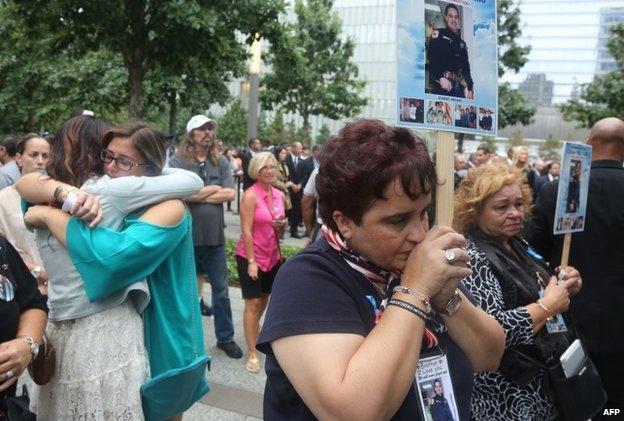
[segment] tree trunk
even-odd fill
[[[309,144],[310,138],[310,129],[309,118],[309,114],[307,111],[302,114],[303,121],[303,125],[302,129],[305,137],[306,138],[304,141],[305,144]]]
[[[458,133],[457,136],[457,153],[463,153],[463,146],[465,135],[464,133]]]
[[[169,112],[169,133],[176,133],[177,123],[177,92],[174,88],[169,93],[169,103],[170,107]]]
[[[128,74],[128,86],[130,95],[129,112],[130,119],[138,120],[143,118],[142,99],[142,87],[145,71],[144,66],[145,52],[147,48],[147,31],[145,23],[145,12],[143,2],[138,2],[133,5],[131,12],[132,49],[130,56]]]

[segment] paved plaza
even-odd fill
[[[247,371],[244,366],[247,357],[236,360],[227,357],[221,350],[216,347],[216,340],[212,318],[203,317],[206,350],[211,358],[211,369],[208,376],[211,390],[202,400],[194,405],[185,415],[184,421],[215,420],[253,420],[262,418],[262,406],[263,392],[266,379],[264,368],[258,373],[254,374]],[[230,297],[235,329],[235,340],[246,353],[246,346],[243,329],[243,305],[240,288],[230,287]],[[240,232],[240,221],[238,215],[225,211],[226,237],[238,239]],[[305,239],[292,239],[286,234],[283,244],[304,247]],[[204,293],[205,302],[210,303],[210,291],[209,284],[205,284]],[[264,355],[259,353],[263,365],[264,361]]]

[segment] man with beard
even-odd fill
[[[198,193],[186,199],[193,221],[193,240],[198,276],[199,294],[202,298],[203,280],[201,274],[207,275],[212,291],[212,304],[214,315],[214,324],[218,347],[230,358],[242,358],[242,351],[234,340],[234,330],[228,288],[225,246],[223,203],[235,199],[235,190],[229,162],[222,154],[217,157],[209,152],[214,140],[215,121],[203,115],[196,115],[190,119],[186,126],[186,133],[180,145],[179,152],[170,160],[170,166],[197,172],[204,182],[204,188]],[[207,315],[207,306],[203,305],[202,314]]]

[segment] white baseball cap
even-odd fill
[[[217,126],[217,122],[214,120],[209,118],[204,115],[195,115],[190,119],[186,125],[186,132],[189,133],[193,130],[198,128],[208,123],[210,123],[215,127]]]

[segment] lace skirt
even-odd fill
[[[56,351],[55,373],[49,383],[43,386],[34,386],[31,402],[31,410],[36,413],[38,420],[122,420],[126,421],[143,419],[143,415],[140,394],[140,387],[149,376],[148,363],[144,345],[143,327],[142,320],[129,300],[115,308],[74,320],[61,322],[48,322],[46,332]]]

